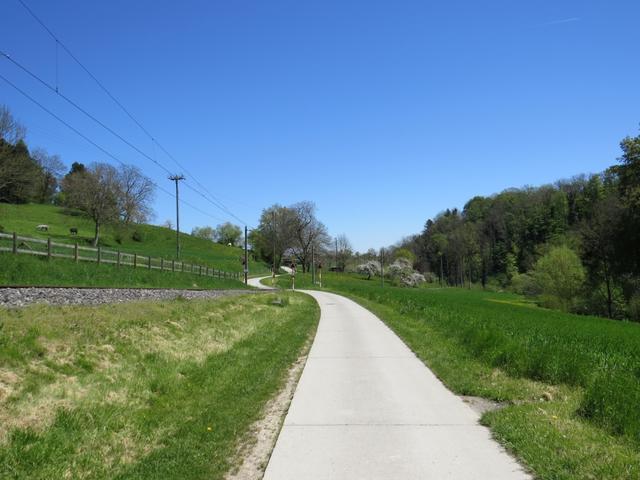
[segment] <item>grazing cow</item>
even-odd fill
[[[40,231],[48,232],[48,225],[44,224],[41,224],[36,227],[37,230]]]
[[[76,236],[77,236],[78,232],[78,229],[75,227],[71,227],[70,230],[70,234]]]

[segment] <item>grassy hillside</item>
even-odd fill
[[[215,300],[138,302],[97,307],[78,306],[68,307],[33,306],[22,309],[0,310],[0,479],[27,479],[86,478],[97,479],[221,479],[232,464],[236,448],[262,413],[265,404],[281,386],[289,367],[296,360],[316,326],[320,312],[315,301],[304,295],[278,294],[283,301],[274,306],[274,293]]]
[[[508,407],[485,415],[483,419],[506,446],[511,449],[542,479],[640,479],[640,343],[640,324],[563,313],[537,307],[515,295],[453,288],[437,289],[381,288],[378,281],[367,281],[354,276],[323,273],[323,287],[350,296],[378,314],[452,390],[460,394],[479,396],[507,403]],[[295,288],[313,288],[308,275],[297,274]],[[281,286],[290,288],[290,277],[283,276],[278,279]]]
[[[21,235],[45,239],[49,237],[55,242],[70,243],[77,241],[89,246],[94,235],[94,223],[79,212],[55,206],[35,204],[17,205],[0,203],[0,223],[5,233],[14,231]],[[101,246],[112,249],[119,249],[125,252],[135,253],[170,259],[175,257],[176,241],[175,231],[167,228],[149,225],[134,225],[127,228],[116,226],[105,226],[102,231]],[[241,248],[221,245],[183,233],[180,238],[182,257],[185,261],[204,264],[226,271],[242,271],[241,257],[243,253]],[[251,273],[269,272],[263,263],[250,263]],[[35,227],[40,224],[48,224],[49,232],[38,232]],[[78,228],[78,236],[71,236],[69,230],[73,227]],[[134,232],[139,241],[134,240]]]

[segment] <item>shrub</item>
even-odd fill
[[[414,287],[421,283],[425,283],[425,277],[421,274],[413,270],[411,263],[408,259],[403,258],[399,258],[388,267],[388,275],[398,284],[404,286]]]
[[[585,270],[577,254],[567,246],[552,247],[549,252],[536,261],[533,273],[536,286],[541,293],[540,297],[543,305],[550,308],[555,308],[565,311],[570,311],[574,308],[585,279]]]
[[[511,289],[516,293],[527,296],[536,296],[541,293],[535,280],[532,275],[526,273],[522,274],[515,274],[511,281]]]
[[[439,281],[439,277],[433,272],[426,272],[424,275],[425,281],[429,283],[436,283]]]
[[[367,275],[367,279],[371,279],[372,275],[373,276],[379,275],[381,271],[380,263],[374,260],[371,260],[363,264],[357,266],[357,272],[363,275]]]
[[[4,233],[5,229],[5,227],[4,226],[0,224],[0,233]]]
[[[144,235],[140,232],[136,230],[132,233],[131,239],[137,242],[143,242],[144,240]]]

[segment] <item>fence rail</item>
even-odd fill
[[[54,242],[49,239],[40,239],[22,236],[15,233],[0,233],[0,252],[10,252],[14,254],[26,254],[42,256],[49,258],[62,258],[71,259],[77,262],[82,261],[88,261],[100,264],[112,264],[118,267],[125,266],[155,270],[195,274],[201,276],[240,280],[241,272],[228,272],[205,265],[155,257],[107,249],[82,246],[77,243],[71,244]]]

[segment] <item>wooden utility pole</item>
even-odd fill
[[[315,287],[315,257],[314,246],[312,243],[311,248],[311,267],[312,283]]]
[[[276,213],[275,208],[272,212],[272,222],[273,244],[273,248],[272,269],[272,285],[275,284],[276,268]]]
[[[247,226],[245,226],[244,231],[244,282],[246,286],[248,283],[248,230]]]
[[[384,248],[381,248],[380,252],[381,260],[381,286],[384,287]]]
[[[176,200],[176,258],[180,259],[180,243],[179,236],[180,232],[179,223],[179,181],[186,179],[183,175],[172,175],[168,178],[175,182]]]

